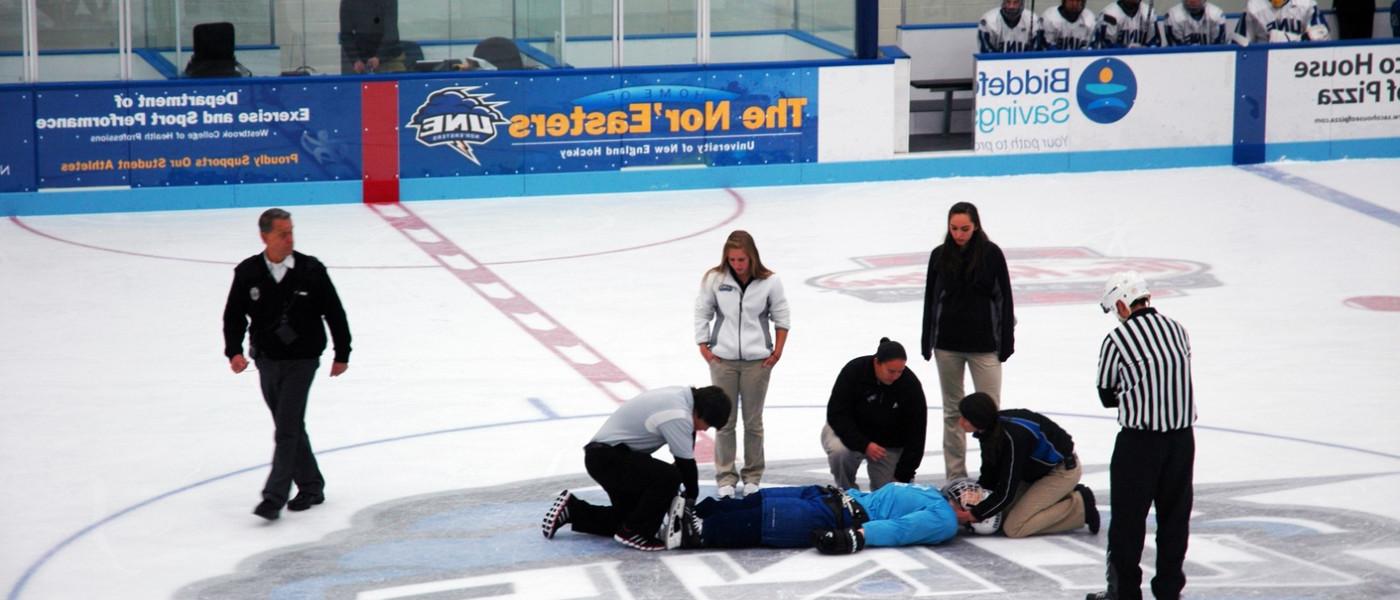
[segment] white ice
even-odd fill
[[[257,554],[315,541],[346,528],[357,511],[382,502],[433,492],[583,472],[580,448],[614,405],[636,388],[709,382],[693,338],[692,307],[702,271],[718,263],[726,233],[739,227],[754,233],[765,262],[783,279],[794,312],[791,336],[768,393],[768,460],[819,459],[818,432],[833,376],[847,359],[872,352],[879,337],[890,336],[918,354],[920,301],[878,303],[808,284],[812,278],[861,268],[853,258],[926,253],[941,240],[948,206],[964,199],[978,204],[987,233],[1005,249],[1085,247],[1110,257],[1146,257],[1203,262],[1221,286],[1188,288],[1155,304],[1190,330],[1199,408],[1197,484],[1367,474],[1346,486],[1273,492],[1247,502],[1328,505],[1400,522],[1400,312],[1362,310],[1343,303],[1356,296],[1400,296],[1400,223],[1359,212],[1246,171],[1227,167],[793,187],[411,203],[405,206],[468,256],[443,258],[454,269],[480,262],[497,277],[475,289],[364,205],[293,207],[297,249],[326,261],[349,313],[355,348],[348,373],[332,380],[323,367],[313,387],[307,421],[313,445],[322,450],[402,438],[323,454],[328,503],[270,524],[251,516],[272,451],[272,426],[252,372],[234,376],[223,359],[220,318],[234,263],[261,250],[255,223],[261,208],[18,218],[0,221],[0,588],[11,598],[161,598],[192,582],[227,574]],[[1030,304],[1018,300],[1017,352],[1005,366],[1004,403],[1052,413],[1073,434],[1086,463],[1107,464],[1116,426],[1092,390],[1098,343],[1115,322],[1092,303]],[[1400,213],[1400,159],[1278,164],[1275,168]],[[563,358],[585,363],[601,358],[632,380],[594,386]],[[1357,553],[1395,582],[1399,541]],[[936,484],[942,478],[936,408],[920,480]],[[550,319],[587,345],[550,349],[528,332],[550,329]],[[490,301],[510,290],[535,305],[517,323]],[[937,377],[927,362],[909,361],[937,407]],[[1085,481],[1107,496],[1107,472],[1098,469]],[[523,424],[431,435],[416,434],[511,422]]]

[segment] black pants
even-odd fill
[[[1142,571],[1139,565],[1144,544],[1145,522],[1150,508],[1155,504],[1157,523],[1156,543],[1157,547],[1156,573],[1151,583],[1153,594],[1158,599],[1178,599],[1185,584],[1183,565],[1189,534],[1189,519],[1193,501],[1194,432],[1189,428],[1165,433],[1125,429],[1118,433],[1110,466],[1111,505],[1112,515],[1108,536],[1108,589],[1120,599],[1133,600],[1141,598]]]
[[[274,438],[275,444],[271,470],[262,493],[264,499],[280,505],[288,500],[291,484],[295,482],[299,491],[318,494],[323,492],[324,481],[315,459],[305,427],[304,420],[310,387],[319,363],[317,359],[281,360],[257,359],[256,363],[264,399],[273,416],[275,428]]]
[[[681,480],[680,472],[675,466],[641,453],[632,451],[625,445],[611,446],[594,443],[585,447],[585,467],[590,476],[599,483],[610,498],[611,506],[596,506],[577,499],[569,507],[573,531],[611,537],[624,527],[635,533],[655,536],[672,501],[677,495]]]
[[[1373,37],[1373,29],[1376,6],[1375,0],[1335,0],[1334,5],[1338,26],[1338,34],[1337,39],[1369,39]]]

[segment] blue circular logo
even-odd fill
[[[1107,124],[1119,121],[1132,109],[1137,93],[1137,83],[1133,73],[1126,63],[1116,58],[1103,58],[1089,64],[1081,74],[1077,86],[1077,97],[1079,108],[1087,118],[1098,123]]]

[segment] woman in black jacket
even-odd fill
[[[982,227],[977,208],[972,203],[960,202],[950,207],[944,243],[932,251],[927,272],[921,346],[924,360],[935,359],[943,400],[944,427],[943,444],[946,477],[950,480],[967,476],[965,461],[966,438],[959,424],[958,404],[964,396],[964,370],[970,371],[976,391],[986,393],[999,404],[1001,391],[1001,366],[1014,352],[1014,316],[1011,284],[1006,260],[1000,248],[989,240]]]
[[[821,435],[835,483],[842,489],[856,488],[855,473],[864,460],[872,492],[892,481],[911,483],[923,458],[926,433],[927,407],[922,385],[912,371],[906,368],[907,354],[900,343],[882,337],[876,353],[852,359],[843,367],[834,384],[827,408],[827,420]]]
[[[1092,490],[1079,483],[1082,475],[1071,436],[1049,418],[1030,410],[1018,409],[999,410],[990,397],[982,393],[973,393],[960,402],[960,426],[980,441],[982,456],[982,466],[978,484],[987,495],[965,511],[955,504],[954,509],[962,523],[979,522],[1002,514],[1002,530],[1007,537],[1016,538],[1071,530],[1088,525],[1090,532],[1096,534],[1099,528],[1099,517]]]

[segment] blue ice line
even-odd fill
[[[189,484],[157,495],[129,506],[84,527],[65,538],[43,553],[40,558],[27,568],[6,596],[7,600],[18,600],[29,580],[57,553],[98,528],[139,509],[169,497],[212,483],[252,471],[268,468],[268,464],[264,463],[240,469]],[[557,419],[582,419],[606,417],[611,413],[605,413],[545,419],[527,419],[467,426],[408,434],[356,443],[324,450],[318,450],[316,454],[325,454],[425,437],[499,427],[545,422]]]
[[[1400,227],[1400,212],[1384,207],[1347,193],[1301,177],[1284,172],[1275,167],[1260,164],[1258,165],[1241,165],[1239,168],[1275,182],[1344,208],[1381,220],[1395,226]]]
[[[542,399],[535,397],[531,397],[527,399],[529,403],[550,419],[556,419],[560,416],[548,406]]]

